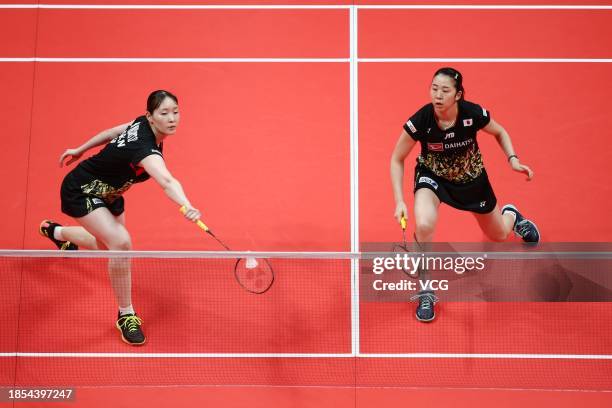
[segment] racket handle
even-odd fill
[[[199,218],[196,222],[197,226],[208,233],[209,229],[207,225],[202,221]],[[179,210],[182,214],[185,214],[186,212],[187,211],[185,206],[181,206]]]
[[[203,230],[207,232],[209,232],[209,229],[207,225],[202,221],[198,219],[196,222],[197,226]]]
[[[406,229],[407,223],[406,218],[403,216],[402,215],[400,222],[401,227],[404,231]]]

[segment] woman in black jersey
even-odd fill
[[[513,148],[510,137],[504,128],[492,119],[490,112],[478,105],[464,100],[463,76],[454,68],[440,68],[434,75],[430,90],[431,103],[424,106],[407,121],[391,156],[391,178],[396,205],[395,216],[399,222],[408,212],[403,193],[404,160],[418,141],[421,146],[421,153],[417,159],[414,181],[415,240],[420,243],[430,242],[433,238],[438,216],[438,207],[442,202],[460,210],[472,212],[484,233],[491,240],[504,241],[512,230],[526,242],[537,243],[541,237],[534,222],[524,218],[514,205],[507,204],[500,210],[486,173],[476,138],[477,131],[481,129],[494,136],[505,154],[512,170],[526,175],[528,180],[532,180],[533,172],[529,167],[521,163]],[[418,294],[417,320],[430,322],[435,316],[433,306],[436,299],[432,291],[425,291]]]
[[[199,219],[200,213],[188,200],[181,185],[166,168],[162,153],[164,140],[176,132],[180,117],[177,97],[168,91],[158,90],[148,96],[146,114],[137,118],[132,122],[123,124],[101,132],[77,148],[67,150],[60,156],[60,167],[67,158],[67,165],[77,161],[88,149],[105,144],[104,148],[97,154],[81,162],[64,178],[61,188],[61,198],[62,212],[74,218],[80,226],[62,226],[47,219],[40,224],[40,232],[56,244],[59,249],[72,250],[82,248],[105,250],[131,250],[132,246],[130,235],[125,226],[124,203],[123,194],[132,184],[145,181],[151,177],[162,187],[168,198],[180,206],[186,206],[185,217],[192,221]],[[120,331],[124,342],[133,345],[145,344],[145,337],[140,327],[142,322],[133,309],[131,297],[131,276],[129,259],[112,257],[109,261],[109,272],[111,283],[119,305],[119,310],[116,326]]]

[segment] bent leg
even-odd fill
[[[63,241],[69,241],[81,248],[85,248],[95,250],[102,250],[107,248],[103,244],[97,241],[95,237],[91,234],[84,228],[80,226],[62,226],[59,235],[59,239]]]
[[[497,205],[491,213],[483,214],[473,213],[481,229],[488,238],[494,241],[499,242],[505,241],[510,233],[513,229],[515,218],[511,212],[507,211],[502,215]]]
[[[415,233],[415,237],[419,243],[432,242],[438,218],[438,212],[440,201],[434,192],[427,188],[420,188],[415,193],[414,211],[415,217],[415,224],[416,228]]]
[[[118,251],[126,251],[132,248],[130,235],[124,225],[124,215],[114,217],[107,208],[98,208],[85,216],[76,219],[83,227],[87,231],[92,235],[99,244],[101,244],[109,250]],[[131,305],[131,271],[129,258],[109,258],[109,273],[112,287],[120,307],[125,308]]]

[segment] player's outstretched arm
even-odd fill
[[[92,148],[106,143],[121,134],[132,122],[128,122],[103,131],[97,134],[77,148],[67,149],[60,157],[59,162],[60,168],[64,164],[64,160],[68,158],[68,160],[65,164],[69,165],[77,160],[87,151]]]
[[[140,163],[140,164],[145,170],[162,188],[167,196],[180,207],[184,205],[185,209],[184,216],[191,221],[197,221],[201,216],[200,211],[191,205],[190,201],[187,198],[179,181],[173,177],[167,168],[162,157],[158,155],[153,154],[144,158]]]

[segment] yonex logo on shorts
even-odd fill
[[[472,126],[473,124],[473,119],[471,118],[467,119],[464,119],[463,121],[463,125],[466,127]]]
[[[103,204],[103,201],[101,199],[97,198],[92,198],[92,200],[91,200],[93,204]]]
[[[488,114],[486,109],[484,108],[482,108],[483,111],[483,115],[486,117]]]
[[[159,154],[161,154],[161,153],[160,151],[155,149],[151,149],[151,152]]]
[[[406,124],[410,130],[414,133],[418,132],[417,131],[417,130],[413,124],[409,119],[408,122]]]
[[[430,184],[433,188],[437,190],[438,187],[438,183],[429,177],[423,176],[419,178],[418,182],[421,183],[425,183]]]

